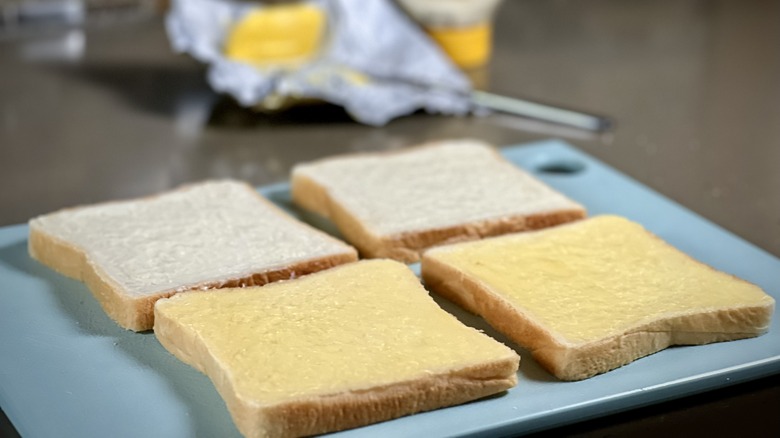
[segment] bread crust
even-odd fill
[[[123,328],[138,332],[152,329],[154,322],[154,303],[158,300],[184,291],[234,287],[259,286],[275,281],[294,278],[358,260],[356,251],[349,251],[349,246],[345,244],[345,252],[324,257],[313,258],[284,266],[258,270],[244,277],[221,279],[201,282],[142,296],[131,296],[99,266],[91,261],[86,251],[78,246],[51,235],[45,231],[32,220],[29,226],[28,251],[31,257],[63,275],[84,282],[106,313]],[[281,212],[279,208],[247,186],[259,199],[268,206]],[[162,194],[154,195],[135,199],[139,201],[154,199]],[[185,190],[193,185],[185,185],[175,190]],[[108,205],[119,201],[111,201],[95,205]],[[83,207],[74,207],[66,210],[74,210]]]
[[[226,368],[213,357],[205,346],[183,327],[162,315],[155,317],[155,334],[163,346],[184,362],[198,369],[209,377],[224,400],[239,431],[246,437],[283,437],[306,436],[354,428],[421,412],[464,403],[504,391],[516,385],[518,363],[516,355],[498,360],[473,366],[433,373],[417,379],[399,382],[384,386],[297,398],[270,405],[263,405],[251,400],[242,398],[236,393]]]
[[[369,224],[364,224],[348,211],[324,186],[301,172],[293,171],[291,187],[292,198],[294,203],[323,217],[332,221],[348,241],[358,249],[362,257],[371,258],[389,258],[406,263],[419,262],[423,252],[430,247],[459,242],[468,241],[510,233],[540,229],[582,219],[587,216],[585,208],[576,208],[526,215],[508,215],[446,227],[433,228],[388,235],[381,235],[371,230]],[[356,154],[349,156],[374,155],[391,155],[407,152],[403,151],[388,151],[371,154]],[[334,157],[314,162],[314,164],[331,161]],[[432,143],[422,145],[415,148],[434,147]],[[498,152],[493,150],[497,157],[503,159]]]
[[[611,370],[674,345],[694,345],[741,339],[758,336],[767,330],[774,310],[774,301],[769,304],[720,309],[710,309],[695,313],[669,315],[644,323],[594,342],[575,344],[566,341],[546,329],[531,316],[511,304],[496,293],[487,285],[438,260],[429,254],[424,254],[421,270],[425,285],[431,290],[452,301],[466,310],[481,316],[493,327],[518,344],[528,349],[541,366],[560,379],[569,381],[585,379]]]

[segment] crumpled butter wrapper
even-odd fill
[[[293,70],[260,68],[224,57],[224,43],[232,27],[248,13],[264,4],[226,0],[173,0],[167,17],[166,26],[174,50],[188,54],[209,65],[208,80],[214,90],[232,95],[243,106],[255,106],[270,96],[319,99],[342,106],[357,121],[371,125],[382,125],[394,118],[422,109],[430,113],[461,115],[471,110],[469,81],[426,34],[392,2],[385,0],[311,0],[327,14],[328,34],[320,53],[310,61]]]

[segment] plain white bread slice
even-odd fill
[[[153,324],[153,304],[157,299],[187,290],[263,284],[314,272],[358,259],[356,251],[351,247],[294,219],[262,197],[249,185],[233,181],[213,181],[183,187],[163,194],[140,199],[67,209],[32,219],[29,223],[29,252],[32,257],[66,276],[84,281],[108,315],[124,328],[139,331],[150,329]]]
[[[387,257],[406,262],[418,261],[422,250],[435,245],[545,227],[585,217],[584,208],[507,161],[491,146],[475,140],[449,140],[400,151],[347,155],[295,166],[292,173],[292,196],[296,204],[332,220],[346,238],[366,257]]]
[[[476,330],[466,326],[437,306],[408,267],[392,260],[369,260],[347,264],[301,278],[270,284],[262,287],[181,294],[156,302],[154,331],[161,344],[178,358],[208,375],[225,401],[237,427],[246,437],[269,437],[313,435],[355,427],[420,412],[458,404],[505,391],[515,385],[520,357],[511,349]]]
[[[422,262],[422,275],[428,287],[482,317],[489,323],[517,343],[529,349],[539,363],[561,380],[578,380],[608,371],[672,345],[710,343],[758,336],[768,330],[774,309],[774,299],[754,285],[696,261],[650,233],[640,225],[616,216],[601,216],[536,232],[510,235],[432,249],[425,253]]]

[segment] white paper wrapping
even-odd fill
[[[276,69],[261,70],[251,65],[229,60],[223,54],[224,41],[233,25],[254,8],[263,7],[262,4],[225,0],[173,0],[167,19],[167,30],[174,50],[188,54],[209,65],[208,80],[214,90],[232,95],[243,106],[256,105],[270,95],[320,99],[342,106],[357,121],[371,125],[382,125],[394,118],[422,109],[430,113],[463,114],[470,112],[470,83],[420,28],[388,0],[312,0],[326,12],[328,23],[328,35],[324,46],[318,56],[294,70]]]

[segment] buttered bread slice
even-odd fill
[[[417,262],[423,250],[435,245],[546,227],[586,217],[584,208],[507,161],[491,146],[475,140],[449,140],[400,151],[360,154],[330,158],[296,166],[292,173],[292,197],[298,205],[332,220],[349,242],[356,246],[364,257],[387,257],[406,262]]]
[[[465,308],[484,317],[491,325],[531,351],[535,359],[551,373],[563,380],[578,380],[608,371],[675,344],[700,344],[758,336],[768,330],[774,308],[774,299],[754,285],[700,263],[672,247],[633,222],[616,216],[602,216],[537,232],[512,235],[432,249],[424,254],[421,272],[427,286]]]
[[[256,285],[306,274],[357,259],[357,252],[351,247],[294,219],[263,198],[249,185],[234,181],[212,181],[191,185],[153,197],[68,209],[32,219],[29,224],[29,251],[32,257],[65,275],[85,282],[108,315],[122,327],[137,331],[151,329],[153,322],[153,305],[156,300],[182,291],[244,285]]]
[[[239,431],[247,437],[289,436],[311,435],[351,428],[428,410],[462,403],[504,391],[515,385],[519,356],[511,349],[472,328],[463,325],[434,302],[408,267],[390,260],[372,260],[347,264],[298,279],[275,283],[260,287],[181,294],[156,302],[154,331],[161,344],[177,357],[208,375],[225,401]]]

